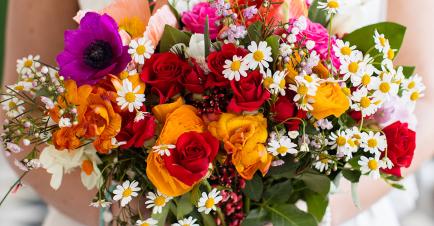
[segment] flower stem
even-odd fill
[[[29,171],[27,171],[23,173],[19,178],[9,189],[0,202],[0,206],[2,205],[13,189],[13,188],[19,184],[24,177],[25,176],[26,176]]]

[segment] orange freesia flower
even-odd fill
[[[221,115],[219,120],[209,124],[208,129],[215,137],[224,142],[224,147],[227,152],[232,154],[232,162],[242,177],[248,180],[252,179],[257,170],[260,170],[263,175],[265,175],[269,168],[273,157],[267,151],[264,145],[267,139],[267,121],[262,114],[241,116],[229,113],[225,113]]]
[[[201,118],[197,115],[197,111],[194,107],[186,105],[180,105],[176,109],[170,108],[157,108],[160,114],[166,116],[165,123],[156,145],[165,144],[175,144],[179,136],[185,132],[191,131],[202,132],[205,130],[205,126]],[[175,197],[183,194],[191,190],[193,186],[188,186],[174,177],[171,176],[166,168],[162,158],[158,153],[152,152],[148,154],[147,163],[147,167],[146,172],[148,177],[159,191],[167,195]]]

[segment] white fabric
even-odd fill
[[[78,223],[61,213],[54,208],[53,207],[49,207],[48,211],[48,215],[46,217],[42,226],[85,226],[85,225]]]

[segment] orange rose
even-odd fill
[[[205,126],[201,118],[197,115],[197,111],[194,107],[186,105],[178,105],[183,102],[182,99],[178,99],[178,101],[174,103],[161,105],[154,107],[153,112],[159,112],[158,117],[156,114],[156,118],[165,119],[164,126],[158,139],[155,145],[166,144],[176,144],[178,137],[184,133],[191,131],[202,132],[205,130]],[[150,152],[147,159],[147,167],[146,172],[148,177],[156,188],[161,192],[167,195],[175,197],[183,194],[191,190],[194,185],[190,186],[187,185],[170,175],[161,156],[158,153]]]
[[[349,102],[348,98],[345,94],[340,86],[336,83],[322,83],[318,88],[316,95],[314,98],[313,109],[311,112],[314,117],[318,120],[325,118],[332,115],[339,117],[346,112],[349,107]]]
[[[208,129],[215,137],[224,142],[224,147],[227,152],[232,154],[232,162],[235,166],[239,174],[245,179],[250,180],[256,172],[259,169],[264,176],[266,174],[270,166],[273,157],[267,151],[264,145],[267,139],[267,121],[262,114],[254,115],[239,116],[234,114],[223,113],[218,121],[212,122],[209,124]]]

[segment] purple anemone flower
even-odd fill
[[[129,62],[131,61],[131,57],[128,53],[128,46],[123,46],[121,38],[118,32],[118,26],[112,17],[106,14],[102,15],[97,13],[89,12],[81,20],[79,28],[75,30],[69,30],[65,31],[65,48],[56,58],[58,64],[60,68],[59,74],[67,79],[71,79],[76,81],[78,85],[87,84],[94,84],[104,77],[109,74],[117,74],[124,70]]]

